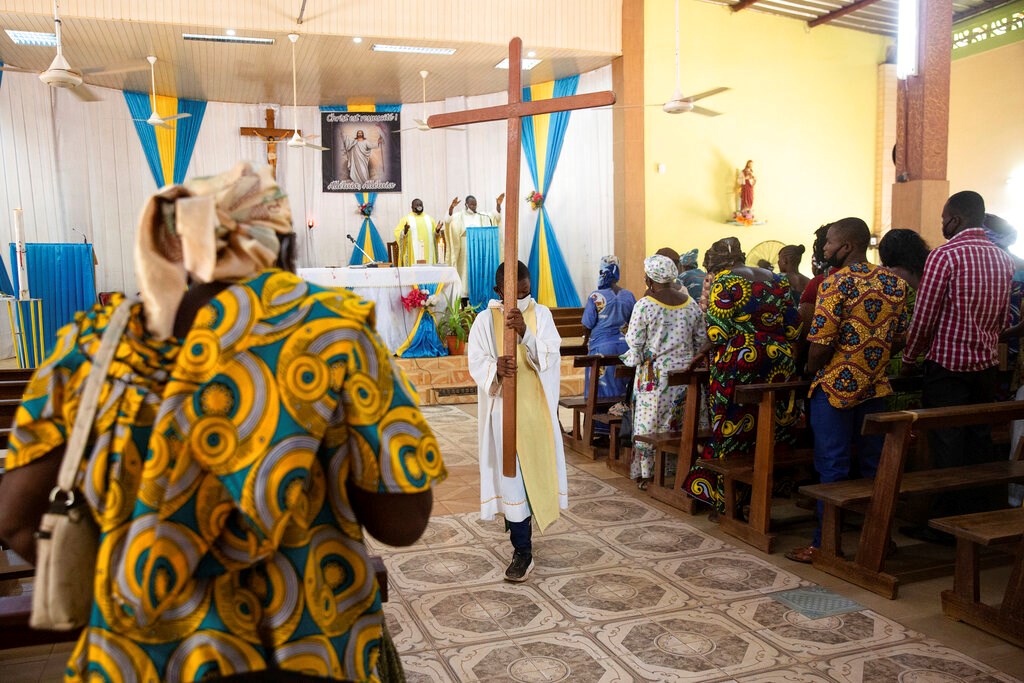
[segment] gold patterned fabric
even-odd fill
[[[376,681],[382,618],[379,591],[346,490],[346,483],[370,492],[417,493],[446,476],[437,443],[417,406],[417,395],[373,330],[373,306],[349,293],[310,285],[290,273],[270,271],[226,289],[200,311],[186,340],[157,341],[145,328],[137,305],[103,390],[92,445],[84,464],[84,491],[102,531],[91,620],[69,661],[67,680],[187,681],[273,667],[359,681]],[[33,378],[17,416],[7,466],[19,467],[63,445],[72,424],[81,389],[115,302],[82,315],[62,331],[56,351]]]

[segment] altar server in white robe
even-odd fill
[[[541,532],[559,518],[559,510],[569,507],[565,461],[557,413],[560,387],[560,338],[548,308],[530,298],[530,274],[525,264],[518,262],[516,303],[507,323],[504,318],[503,297],[504,263],[498,267],[495,277],[495,289],[501,301],[491,301],[487,309],[478,315],[470,331],[468,346],[469,371],[478,386],[479,440],[479,458],[481,477],[481,520],[493,520],[498,513],[503,514],[513,548],[513,558],[505,574],[506,581],[523,582],[533,568],[531,519],[535,516]],[[516,476],[504,477],[502,470],[502,381],[516,374],[517,450]],[[503,333],[506,326],[516,329],[519,341],[515,355],[503,351]]]
[[[463,292],[468,295],[470,290],[467,228],[500,226],[502,219],[501,207],[505,196],[503,192],[496,200],[496,212],[492,214],[485,211],[477,212],[477,199],[470,194],[465,200],[465,210],[457,212],[453,211],[460,202],[458,197],[453,198],[448,211],[449,219],[445,229],[448,254],[447,263],[457,270],[463,285]],[[500,256],[501,245],[499,241],[496,257]]]
[[[401,219],[395,229],[394,234],[399,247],[399,266],[411,266],[418,263],[431,264],[438,262],[437,253],[435,246],[439,228],[432,217],[424,212],[423,202],[418,197],[411,202],[411,212]]]

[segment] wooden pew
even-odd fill
[[[1024,461],[1017,459],[951,468],[904,472],[912,433],[938,428],[985,424],[998,424],[1024,418],[1024,401],[1007,402],[880,413],[865,417],[864,434],[885,434],[885,441],[875,478],[845,481],[801,487],[800,491],[823,502],[822,544],[812,563],[817,568],[890,599],[896,598],[900,581],[926,579],[949,572],[951,565],[945,561],[917,566],[897,577],[884,571],[898,497],[920,494],[939,494],[1024,480]],[[865,511],[858,547],[853,561],[842,556],[841,531],[843,509]]]
[[[0,650],[47,644],[70,642],[76,641],[80,635],[80,629],[69,631],[54,631],[36,630],[29,627],[29,620],[31,613],[32,594],[30,592],[17,595],[0,597]],[[370,562],[381,590],[381,602],[388,602],[388,574],[381,556],[370,555]],[[0,581],[34,578],[34,569],[30,564],[0,568]]]
[[[606,460],[606,466],[613,471],[625,477],[629,477],[632,449],[631,447],[621,447],[619,443],[623,418],[605,414],[595,415],[595,421],[599,423],[607,423],[609,427],[609,445],[608,456]],[[623,365],[619,365],[614,368],[615,376],[631,383],[635,376],[635,368]]]
[[[600,368],[610,368],[623,365],[618,356],[608,355],[594,355],[590,356],[577,356],[574,360],[574,366],[590,369],[584,396],[567,397],[560,399],[559,406],[572,410],[572,426],[569,433],[563,432],[563,439],[566,447],[589,458],[596,460],[600,454],[593,444],[595,417],[603,412],[609,407],[623,400],[622,396],[603,398],[597,397],[597,388]]]
[[[955,620],[963,621],[1002,638],[1020,647],[1024,647],[1024,508],[1008,509],[935,519],[928,522],[932,528],[957,537],[956,563],[953,590],[942,591],[941,598],[943,614]],[[1002,602],[997,608],[980,602],[980,549],[995,547],[1015,553],[1014,563]]]
[[[636,441],[652,444],[655,448],[654,478],[647,488],[648,495],[688,514],[694,514],[697,510],[697,501],[687,494],[683,484],[697,456],[700,442],[711,435],[708,431],[699,429],[700,408],[702,399],[702,389],[708,384],[709,372],[705,368],[687,372],[680,370],[669,372],[669,386],[687,386],[687,397],[684,404],[683,423],[680,431],[634,436]],[[675,456],[675,473],[670,478],[667,466]]]
[[[561,356],[585,356],[588,352],[587,345],[585,341],[588,331],[582,324],[583,307],[560,307],[550,309],[555,326],[562,340],[561,351]]]
[[[753,454],[701,461],[701,466],[722,475],[726,510],[719,518],[719,524],[723,531],[766,553],[774,552],[776,535],[771,531],[772,494],[775,469],[813,464],[813,449],[788,447],[776,454],[775,400],[787,400],[794,394],[794,401],[804,401],[810,385],[810,381],[798,380],[788,382],[741,385],[736,388],[735,399],[739,404],[757,404],[756,440]],[[748,484],[751,490],[749,511],[746,522],[736,504],[736,483]]]

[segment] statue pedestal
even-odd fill
[[[918,232],[931,248],[939,247],[946,241],[942,233],[941,216],[942,210],[949,196],[949,182],[945,180],[913,180],[903,183],[898,182],[893,185],[892,200],[892,227],[910,229]]]

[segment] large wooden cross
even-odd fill
[[[301,137],[301,132],[296,129],[279,129],[275,127],[275,111],[271,108],[266,108],[266,127],[262,128],[254,127],[240,127],[240,135],[257,137],[267,142],[267,161],[271,168],[273,176],[276,180],[276,170],[277,156],[276,145],[291,138],[297,131]]]
[[[516,300],[518,249],[518,219],[521,131],[522,117],[615,104],[615,94],[609,91],[527,102],[522,102],[522,40],[515,36],[509,44],[508,104],[458,112],[433,115],[426,120],[429,128],[441,128],[465,124],[504,120],[508,121],[506,181],[505,195],[509,198],[505,214],[504,253],[503,258],[505,265],[503,289],[505,302],[506,319],[512,307],[507,303]],[[502,467],[504,477],[514,477],[516,472],[516,384],[514,376],[503,379],[503,450]],[[504,331],[504,349],[506,354],[514,355],[517,347],[517,333],[507,326]]]

